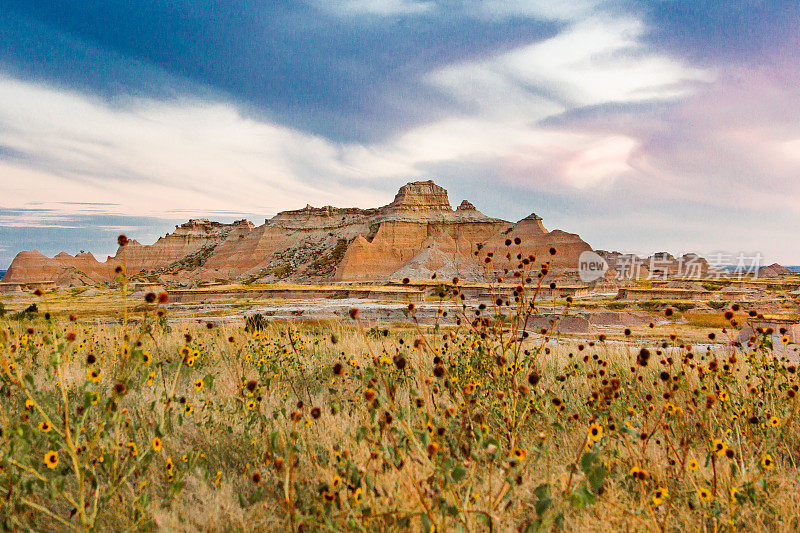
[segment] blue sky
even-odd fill
[[[800,265],[796,231],[800,224],[800,11],[797,1],[693,1],[361,0],[286,2],[218,1],[5,0],[0,15],[0,269],[20,250],[111,253],[119,230],[148,244],[186,218],[200,216],[224,220],[246,217],[258,224],[278,211],[306,205],[373,206],[388,203],[399,186],[410,180],[432,178],[449,189],[452,203],[468,198],[485,213],[514,221],[536,211],[547,225],[578,233],[595,247],[648,254],[659,250],[763,254],[768,260]]]

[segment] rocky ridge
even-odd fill
[[[62,286],[89,285],[114,281],[114,268],[124,264],[130,276],[183,285],[215,280],[316,282],[339,281],[375,282],[405,278],[426,279],[435,274],[443,280],[456,276],[466,280],[485,280],[487,275],[485,259],[488,252],[493,256],[491,266],[496,276],[514,269],[526,258],[534,274],[539,271],[541,262],[551,260],[548,276],[575,276],[579,254],[592,248],[577,235],[558,230],[549,231],[543,226],[541,218],[533,214],[515,223],[487,216],[466,200],[453,210],[445,189],[428,180],[409,183],[402,187],[389,205],[369,209],[307,206],[301,209],[281,212],[258,227],[245,220],[224,224],[203,219],[190,220],[149,246],[133,241],[102,263],[87,252],[72,256],[63,252],[50,259],[35,251],[19,252],[3,280],[9,282],[51,280]],[[559,251],[552,258],[548,252],[553,246]]]

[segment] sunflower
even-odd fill
[[[690,459],[687,463],[687,468],[691,471],[695,471],[699,468],[698,462],[694,459]]]
[[[697,491],[698,496],[701,501],[708,501],[711,497],[711,493],[708,489],[704,487],[699,487]]]
[[[136,442],[131,441],[126,445],[128,446],[131,457],[136,457],[138,454],[138,449],[135,443]]]
[[[95,383],[99,382],[101,378],[101,374],[99,370],[91,369],[87,371],[87,379],[92,382]]]
[[[188,415],[192,413],[193,412],[193,408],[192,404],[188,403],[187,403],[184,408],[184,413]]]
[[[629,475],[634,478],[642,481],[646,481],[649,477],[648,472],[642,469],[637,466],[633,466],[629,472]]]
[[[777,417],[773,416],[769,418],[767,425],[770,427],[776,427],[780,425],[780,421]]]
[[[59,461],[58,452],[54,451],[48,451],[44,456],[45,463],[48,468],[53,469],[57,466]]]
[[[202,379],[197,379],[194,383],[194,389],[199,392],[200,391],[204,388],[203,387],[204,383]]]
[[[653,493],[652,500],[653,504],[657,506],[662,504],[665,499],[669,497],[669,490],[665,487],[660,487]]]
[[[588,433],[589,438],[594,442],[598,441],[602,438],[603,432],[603,427],[594,423],[590,425]]]
[[[523,450],[516,447],[514,447],[511,452],[511,456],[517,460],[520,461],[524,461],[526,457],[526,452]]]
[[[790,343],[790,339],[788,336],[784,336],[781,338],[781,342],[785,345],[787,345]]]
[[[151,355],[148,350],[144,350],[142,353],[142,358],[144,363],[148,365],[151,363],[152,359]]]
[[[429,459],[431,459],[435,456],[439,449],[439,444],[435,441],[431,441],[428,445],[426,450],[428,455]]]
[[[39,425],[38,427],[41,432],[45,433],[49,432],[52,428],[52,426],[46,421],[42,421]]]
[[[771,470],[774,466],[774,462],[770,454],[765,454],[762,458],[760,463],[763,469],[766,470]]]
[[[163,444],[160,438],[156,437],[155,437],[152,442],[152,446],[154,451],[156,452],[160,452],[162,450]]]
[[[248,410],[252,410],[255,408],[256,404],[255,400],[250,399],[246,404],[246,406]]]
[[[728,447],[726,443],[721,439],[714,439],[712,443],[711,450],[719,455],[724,455]]]

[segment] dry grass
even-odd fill
[[[8,529],[317,530],[620,530],[797,530],[798,468],[797,377],[794,366],[778,357],[764,337],[752,348],[720,344],[714,350],[697,352],[677,338],[626,338],[626,343],[590,342],[524,333],[532,308],[523,293],[507,307],[486,309],[481,315],[441,316],[437,324],[423,329],[412,320],[406,328],[362,327],[360,320],[298,324],[274,322],[259,331],[246,331],[239,324],[164,331],[156,303],[146,307],[135,325],[81,324],[64,319],[0,322],[0,429],[0,523]],[[58,464],[49,469],[44,454],[58,452]]]

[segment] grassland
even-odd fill
[[[682,328],[634,331],[614,343],[604,337],[578,339],[525,330],[535,308],[523,290],[509,304],[454,316],[443,311],[435,324],[423,326],[415,322],[413,308],[406,328],[386,328],[362,322],[356,309],[345,322],[263,322],[245,331],[244,324],[166,326],[164,304],[109,297],[121,323],[100,323],[69,316],[69,305],[52,306],[52,315],[0,321],[0,525],[10,530],[331,530],[514,531],[565,530],[796,530],[800,525],[798,467],[797,375],[794,363],[781,357],[784,342],[765,332],[746,346],[738,345],[721,329],[740,317],[724,313],[700,330],[709,348],[694,348]]]

